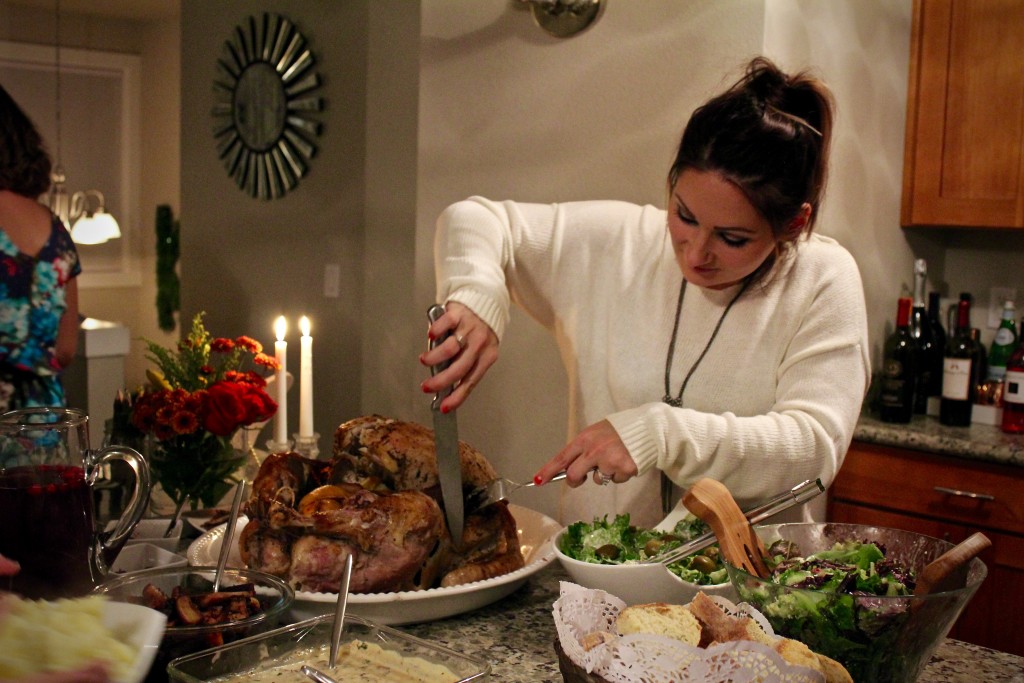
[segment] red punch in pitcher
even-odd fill
[[[150,489],[149,468],[142,456],[130,448],[114,446],[95,452],[90,450],[88,440],[88,416],[80,410],[63,408],[31,408],[0,414],[0,554],[19,562],[22,568],[13,579],[3,581],[2,587],[33,599],[50,599],[83,595],[104,578],[112,561],[146,508]],[[92,488],[100,466],[116,459],[127,461],[136,475],[136,486],[129,503],[111,535],[100,534],[94,522]]]

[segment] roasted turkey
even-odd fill
[[[300,591],[338,591],[346,556],[354,556],[350,590],[355,593],[387,592],[459,585],[508,573],[524,566],[515,521],[504,502],[478,507],[474,494],[497,475],[483,455],[462,441],[460,447],[466,520],[460,548],[453,545],[444,520],[432,431],[422,426],[374,415],[354,419],[339,426],[335,434],[331,461],[312,460],[295,453],[270,454],[262,463],[245,508],[249,519],[238,540],[242,559],[249,566],[284,578]]]

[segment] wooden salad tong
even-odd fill
[[[973,558],[991,545],[990,539],[980,532],[976,532],[925,566],[917,575],[914,596],[919,596],[962,588],[966,582],[968,565]]]
[[[704,522],[709,525],[717,538],[721,552],[729,563],[761,578],[767,578],[770,573],[764,561],[767,552],[762,542],[726,487],[718,481],[708,478],[697,480],[684,494],[682,500],[687,509]]]

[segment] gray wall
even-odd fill
[[[360,412],[362,295],[364,271],[367,72],[367,3],[357,1],[335,2],[286,1],[263,7],[243,0],[186,0],[182,5],[182,238],[182,322],[187,323],[197,311],[206,311],[208,327],[224,337],[247,333],[272,348],[274,319],[283,314],[290,320],[288,370],[299,377],[299,317],[305,314],[311,318],[314,362],[314,425],[321,434],[320,449],[330,452],[331,434],[338,422]],[[326,101],[318,147],[307,174],[293,191],[272,202],[253,198],[236,186],[218,159],[213,130],[215,60],[237,24],[268,10],[289,18],[304,35],[315,56],[323,86],[316,92]],[[324,271],[327,264],[338,264],[341,270],[340,297],[324,297]],[[289,434],[298,429],[298,381],[289,395]]]

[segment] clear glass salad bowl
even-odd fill
[[[864,591],[845,592],[793,587],[757,577],[727,563],[728,572],[740,599],[757,608],[770,622],[776,633],[804,642],[813,650],[841,662],[857,682],[910,682],[916,679],[986,576],[987,570],[981,559],[975,558],[967,565],[965,586],[957,589],[920,596],[878,595]],[[894,561],[916,573],[931,561],[953,547],[953,543],[916,533],[889,528],[837,523],[760,525],[755,530],[771,553],[771,545],[780,539],[795,543],[803,557],[831,549],[840,541],[873,542],[884,554],[887,561]],[[871,583],[873,572],[868,571],[867,581]]]

